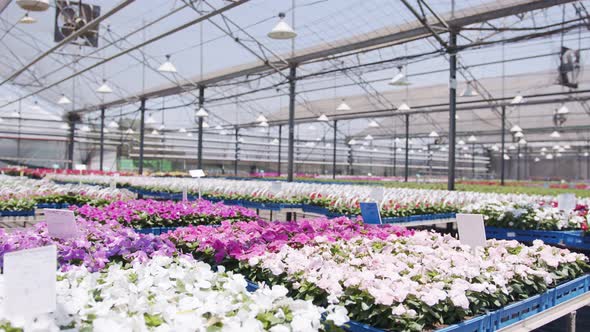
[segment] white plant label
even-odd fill
[[[87,166],[84,164],[76,164],[75,166],[75,170],[82,171],[83,171],[87,170]]]
[[[276,194],[280,192],[281,192],[282,188],[282,183],[277,181],[275,182],[273,182],[271,186],[271,193]]]
[[[375,201],[381,203],[379,202],[383,201],[384,195],[384,188],[380,187],[375,187],[371,189],[370,194],[371,199]]]
[[[456,218],[457,222],[459,237],[461,243],[467,245],[473,248],[477,247],[481,247],[485,246],[486,242],[486,237],[483,216],[479,214],[457,214]]]
[[[183,187],[182,196],[182,201],[188,201],[188,190],[187,186],[185,186]]]
[[[4,309],[9,318],[11,317],[23,319],[30,321],[34,316],[55,311],[56,307],[56,281],[57,259],[57,250],[55,245],[11,252],[4,255]]]
[[[63,239],[74,238],[78,236],[78,230],[77,226],[75,222],[74,212],[69,210],[55,209],[44,209],[44,212],[47,224],[49,236]]]
[[[200,178],[205,176],[205,174],[203,170],[201,169],[198,169],[194,170],[189,170],[189,173],[191,177],[196,178]]]
[[[567,211],[571,211],[575,209],[576,205],[576,198],[575,194],[567,193],[569,194],[562,194],[558,195],[558,207],[560,210]]]

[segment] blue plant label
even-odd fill
[[[364,203],[360,203],[361,214],[363,219],[364,223],[369,224],[382,224],[382,220],[381,218],[378,204],[373,202],[366,202]]]

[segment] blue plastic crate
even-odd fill
[[[504,239],[509,240],[515,240],[523,242],[531,242],[538,239],[543,241],[548,244],[561,245],[584,249],[590,249],[590,238],[584,236],[583,231],[554,231],[532,230],[521,230],[505,228],[490,227],[486,227],[486,234],[488,238]]]
[[[327,215],[331,212],[328,209],[320,206],[306,204],[302,206],[302,210],[305,212],[319,214],[323,215]]]
[[[35,214],[35,210],[23,210],[19,211],[0,211],[0,216],[34,216]]]

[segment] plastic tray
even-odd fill
[[[531,242],[538,239],[548,244],[559,245],[584,249],[590,249],[590,237],[584,236],[583,231],[554,231],[532,230],[521,230],[505,228],[490,227],[486,227],[486,236],[489,238],[512,240],[516,240],[522,242]]]
[[[0,211],[0,216],[35,216],[35,210],[23,210],[21,211]]]

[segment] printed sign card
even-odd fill
[[[558,195],[558,207],[560,210],[567,211],[571,211],[575,209],[576,205],[576,198],[575,194],[567,193],[569,194],[562,194]]]
[[[48,246],[6,253],[4,256],[4,310],[8,317],[24,319],[30,321],[34,316],[45,313],[55,311],[56,307],[56,286],[57,252],[55,244]]]
[[[75,222],[74,212],[69,210],[51,209],[44,209],[44,213],[46,218],[49,236],[63,239],[74,238],[78,236],[78,230],[77,225]]]
[[[271,186],[271,193],[275,194],[279,193],[282,189],[282,183],[278,181],[274,182],[273,182]]]
[[[456,218],[457,222],[459,237],[461,243],[471,246],[472,248],[485,246],[486,238],[483,216],[479,214],[457,214]]]
[[[360,203],[361,214],[363,219],[363,222],[367,224],[382,224],[382,220],[380,214],[379,208],[377,203],[373,202],[362,202],[364,203]]]
[[[371,199],[372,199],[377,202],[381,202],[383,200],[384,196],[384,188],[382,187],[375,187],[371,189],[370,195]]]
[[[191,177],[196,178],[194,177],[199,178],[204,177],[205,175],[204,171],[201,169],[197,169],[195,170],[189,170],[189,173]]]

